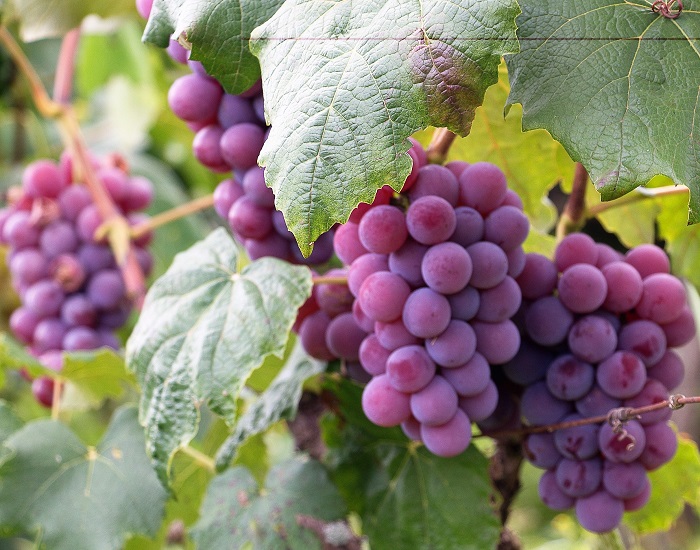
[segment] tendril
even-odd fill
[[[678,18],[683,10],[683,5],[682,0],[655,0],[651,7],[652,12],[661,14],[664,17],[670,19],[674,19]]]

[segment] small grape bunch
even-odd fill
[[[59,164],[46,160],[38,160],[27,166],[23,174],[21,188],[10,189],[8,207],[0,211],[0,241],[9,248],[7,259],[13,285],[21,300],[21,305],[10,316],[10,329],[47,368],[59,371],[62,367],[62,351],[90,350],[105,346],[117,349],[121,346],[114,333],[129,317],[133,304],[127,295],[124,281],[112,251],[106,242],[96,238],[96,231],[102,223],[102,218],[86,186],[73,180],[72,160],[65,154]],[[153,197],[152,184],[144,177],[128,175],[118,162],[100,162],[93,160],[96,175],[122,214],[134,225],[143,222],[147,217],[139,212],[149,206]],[[147,233],[133,241],[136,258],[145,275],[149,274],[153,265],[151,255],[147,248],[152,236]],[[53,397],[53,381],[46,377],[39,377],[32,381],[33,394],[42,405],[51,406]]]
[[[587,234],[573,233],[564,238],[557,247],[554,262],[538,254],[527,254],[524,269],[517,279],[525,302],[519,316],[524,342],[515,358],[503,367],[504,376],[524,387],[520,403],[523,420],[531,426],[548,425],[608,415],[613,409],[642,407],[665,401],[682,380],[685,367],[673,348],[687,343],[695,335],[695,325],[682,281],[670,274],[669,260],[662,249],[652,245],[641,245],[622,255],[606,245],[596,244]],[[606,532],[618,526],[624,512],[641,508],[649,499],[650,487],[646,472],[656,469],[673,457],[677,446],[676,434],[668,424],[672,409],[666,408],[643,414],[639,419],[611,417],[612,421],[601,425],[587,424],[528,436],[525,442],[526,457],[536,466],[546,470],[538,486],[542,501],[555,510],[574,508],[581,525],[592,532]]]

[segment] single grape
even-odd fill
[[[220,141],[220,147],[221,155],[226,162],[234,169],[239,170],[246,170],[256,165],[258,156],[264,143],[265,137],[265,131],[256,124],[246,123],[241,123],[227,129],[223,134]]]
[[[474,353],[472,357],[465,363],[456,367],[443,369],[441,373],[444,378],[448,381],[460,396],[474,396],[479,394],[485,390],[491,378],[491,373],[488,362],[480,353]]]
[[[516,278],[521,290],[523,298],[529,300],[534,300],[551,295],[557,285],[558,275],[556,267],[552,261],[542,255],[534,253],[526,254],[525,265],[522,271]]]
[[[520,246],[526,240],[529,230],[529,220],[521,210],[513,206],[504,205],[497,208],[489,214],[484,223],[484,239],[500,246],[503,250],[507,252]]]
[[[69,185],[61,194],[58,198],[58,201],[62,217],[66,220],[75,223],[80,213],[85,208],[93,202],[90,193],[84,185]]]
[[[452,318],[469,321],[475,317],[480,308],[480,292],[473,287],[468,286],[458,292],[447,296],[452,312]]]
[[[496,409],[499,397],[498,390],[493,381],[489,381],[485,389],[473,396],[459,396],[459,408],[464,411],[469,419],[474,422],[479,422],[488,418]]]
[[[655,273],[670,273],[670,262],[664,250],[652,244],[642,244],[628,251],[625,257],[625,261],[636,269],[643,279]]]
[[[608,291],[606,279],[600,271],[594,265],[584,264],[576,264],[563,271],[557,286],[560,301],[574,313],[590,313],[599,308],[605,300]]]
[[[391,351],[407,345],[416,345],[421,343],[421,340],[409,332],[403,323],[402,319],[398,319],[389,323],[375,322],[373,326],[374,332],[382,346]]]
[[[355,223],[349,222],[339,226],[334,235],[333,243],[336,254],[341,261],[346,265],[352,264],[354,260],[363,255],[369,252],[362,244],[359,238],[359,226]]]
[[[620,313],[631,310],[638,304],[642,294],[643,286],[642,279],[638,272],[630,265],[620,261],[616,261],[608,264],[603,267],[601,271],[606,280],[608,291],[603,306],[611,312]]]
[[[462,410],[458,409],[453,417],[447,423],[437,426],[430,426],[422,424],[420,432],[421,438],[428,450],[437,456],[446,457],[452,457],[460,454],[468,447],[471,440],[471,431],[470,420]]]
[[[605,459],[603,469],[603,486],[608,493],[619,499],[627,499],[632,498],[638,495],[643,491],[647,477],[646,471],[640,462],[622,463],[612,462]]]
[[[449,240],[458,244],[466,248],[468,246],[482,240],[484,233],[484,221],[480,213],[471,207],[461,206],[455,209],[456,223],[455,229]]]
[[[524,389],[521,400],[521,406],[522,414],[526,421],[531,425],[541,425],[554,424],[558,422],[567,414],[571,411],[571,406],[570,402],[558,399],[550,393],[545,382],[537,382]]]
[[[554,438],[555,446],[564,457],[573,460],[583,460],[591,458],[597,455],[599,451],[598,440],[598,436],[599,426],[592,424],[586,424],[560,429],[554,432]],[[585,418],[578,414],[574,413],[565,417],[562,421],[566,422],[582,420]]]
[[[688,305],[683,307],[679,316],[672,322],[660,325],[666,337],[668,347],[676,347],[681,346],[691,341],[696,336],[696,326],[693,314]]]
[[[456,228],[456,217],[454,209],[445,199],[435,196],[424,196],[411,203],[406,213],[406,226],[411,237],[420,243],[426,245],[433,245],[448,240]]]
[[[598,440],[600,449],[605,458],[613,462],[622,462],[629,463],[638,459],[642,454],[646,445],[646,436],[645,431],[641,424],[635,420],[630,420],[624,424],[623,431],[616,433],[608,423],[601,425],[598,435]]]
[[[561,302],[556,296],[546,296],[530,304],[526,311],[525,318],[525,326],[527,333],[534,342],[546,346],[553,346],[562,342],[567,338],[569,330],[574,320],[573,314]]]
[[[498,365],[506,363],[512,359],[516,354],[520,345],[520,334],[514,323],[509,320],[496,323],[476,322],[471,323],[477,338],[477,351],[483,355],[491,365]]]
[[[422,258],[421,271],[423,279],[428,287],[442,294],[454,294],[465,288],[472,275],[472,260],[466,250],[458,244],[451,242],[444,242],[430,247]]]
[[[617,333],[614,326],[605,318],[594,314],[582,317],[571,326],[568,336],[569,349],[578,358],[589,363],[597,363],[609,357],[615,350],[617,346]]]
[[[647,374],[648,378],[658,380],[667,390],[672,390],[679,386],[683,380],[685,369],[683,362],[679,355],[674,350],[667,350],[659,361],[647,369]]]
[[[410,399],[409,395],[397,391],[390,383],[387,375],[379,375],[370,380],[363,391],[362,398],[362,408],[367,418],[375,424],[380,426],[387,427],[396,426],[407,420],[411,416],[410,405]]]
[[[471,245],[466,249],[472,261],[473,266],[471,278],[469,282],[472,286],[478,289],[484,289],[493,288],[504,280],[507,275],[508,267],[508,260],[504,251],[498,246],[492,243],[484,241],[480,241]]]
[[[274,194],[271,188],[266,185],[264,177],[264,171],[261,167],[253,166],[245,172],[241,183],[245,193],[249,197],[257,204],[263,207],[270,208],[274,208],[275,198]]]
[[[621,406],[623,402],[619,399],[612,397],[602,390],[598,384],[594,384],[590,391],[584,396],[576,401],[575,405],[578,413],[585,417],[592,417],[606,415],[612,410]]]
[[[245,239],[263,239],[272,229],[272,220],[269,209],[256,204],[251,198],[245,195],[234,202],[228,214],[228,222],[231,229],[234,233]]]
[[[638,320],[629,323],[622,328],[618,336],[618,349],[634,352],[643,361],[646,366],[651,366],[660,361],[666,350],[667,343],[665,335],[662,328],[654,322],[646,320]]]
[[[33,337],[33,348],[37,351],[41,353],[51,350],[59,350],[63,348],[62,343],[67,330],[66,326],[61,320],[54,317],[49,317],[40,321],[36,326]]]
[[[299,337],[306,352],[313,357],[323,361],[330,361],[336,358],[327,346],[325,336],[326,331],[331,319],[324,311],[317,311],[304,319],[299,329]]]
[[[436,366],[422,346],[414,345],[399,348],[391,353],[387,359],[386,368],[386,375],[392,386],[398,391],[409,393],[413,393],[418,391],[425,387],[434,377],[436,370]]]
[[[10,257],[9,264],[9,268],[13,278],[21,284],[28,286],[38,281],[47,276],[48,272],[48,264],[44,255],[35,248],[25,248],[16,252]]]
[[[123,279],[120,272],[116,270],[103,270],[93,275],[87,285],[86,292],[88,297],[96,307],[106,310],[115,309],[124,299],[126,294],[126,290]]]
[[[389,266],[387,256],[383,254],[368,253],[360,256],[353,261],[348,270],[347,278],[348,280],[348,287],[353,296],[357,297],[362,283],[371,274],[380,271],[389,271]]]
[[[636,307],[636,311],[642,318],[650,320],[660,324],[672,322],[680,316],[687,302],[686,293],[683,283],[672,275],[664,273],[648,275],[644,280],[642,295]]]
[[[219,103],[223,93],[219,84],[211,79],[193,73],[180,77],[173,82],[168,93],[168,104],[177,117],[186,121],[205,123],[215,120]]]
[[[644,427],[644,433],[646,441],[643,451],[639,457],[639,461],[647,471],[655,470],[672,459],[676,452],[678,445],[678,438],[675,432],[669,425],[664,422],[659,422]]]
[[[584,497],[591,494],[598,489],[602,479],[602,465],[599,458],[592,458],[588,460],[572,460],[568,458],[564,458],[558,463],[555,473],[557,484],[564,493],[572,497],[577,498]]]
[[[366,278],[360,287],[357,298],[365,314],[376,321],[390,322],[400,318],[411,293],[409,285],[399,276],[387,271],[377,271]]]
[[[419,243],[411,238],[408,238],[401,248],[389,255],[388,261],[389,269],[393,272],[401,276],[407,283],[413,287],[419,287],[425,284],[422,274],[421,268],[423,258],[428,249],[428,247]]]
[[[633,408],[638,408],[663,402],[667,400],[669,396],[669,391],[660,381],[651,378],[648,378],[641,391],[634,396],[624,401],[623,406]],[[668,407],[645,413],[639,418],[640,423],[645,426],[659,422],[665,422],[671,418],[672,410]]]
[[[439,365],[443,367],[456,367],[465,363],[471,359],[476,351],[477,339],[474,329],[468,323],[458,320],[451,320],[445,330],[436,337],[426,341],[425,344],[426,349],[431,358]]]
[[[507,183],[504,173],[496,166],[486,162],[477,162],[466,168],[459,177],[460,195],[460,204],[474,208],[483,215],[487,215],[501,204],[505,198],[507,190]]]
[[[575,508],[576,516],[580,524],[587,530],[597,533],[603,533],[615,529],[622,519],[624,511],[624,506],[622,501],[612,496],[606,491],[601,489],[590,495],[576,500]]]
[[[408,195],[411,202],[426,196],[437,196],[443,198],[454,207],[457,206],[459,198],[459,185],[456,177],[450,170],[443,166],[436,164],[429,164],[421,167],[417,174],[415,182],[411,187]]]
[[[389,254],[398,250],[404,243],[408,235],[404,213],[399,208],[389,205],[379,205],[369,210],[362,218],[359,224],[358,235],[361,243],[368,251],[381,254]]]
[[[26,166],[22,176],[22,187],[29,197],[34,198],[40,197],[54,199],[58,197],[68,184],[63,177],[56,163],[45,159],[40,159]]]
[[[9,326],[15,336],[21,341],[26,344],[30,344],[32,341],[35,329],[41,318],[31,310],[25,306],[21,306],[13,311],[9,319]]]
[[[352,313],[347,312],[334,317],[331,321],[326,331],[326,344],[329,350],[336,356],[351,361],[355,361],[359,359],[359,349],[361,344],[367,333],[362,330],[355,322]]]
[[[558,271],[563,273],[567,269],[573,265],[581,263],[595,266],[598,259],[598,249],[596,243],[589,235],[582,233],[572,233],[564,237],[558,245],[556,249],[554,262]]]
[[[217,124],[209,124],[196,132],[192,145],[193,154],[200,163],[214,172],[227,172],[229,168],[221,153],[220,143],[224,130]]]
[[[410,400],[410,405],[412,414],[422,425],[435,426],[443,424],[451,419],[456,414],[458,403],[458,396],[451,384],[440,376],[435,376],[425,387],[411,395]]]
[[[50,280],[41,280],[28,288],[24,296],[24,305],[38,317],[41,318],[56,316],[59,312],[65,296],[64,292],[57,282]]]
[[[451,309],[448,300],[442,295],[428,288],[419,288],[411,293],[405,301],[402,317],[404,324],[411,334],[420,338],[433,338],[442,333],[448,326],[451,316]]]
[[[624,510],[629,512],[638,510],[645,506],[648,502],[650,498],[651,492],[651,484],[647,476],[645,479],[644,486],[641,492],[636,496],[629,499],[624,500]]]
[[[549,469],[554,468],[561,458],[561,455],[554,442],[554,434],[548,433],[537,433],[528,435],[523,445],[523,452],[528,461],[538,468],[545,469]]]
[[[495,322],[501,322],[513,317],[520,307],[522,300],[520,288],[514,279],[507,275],[502,282],[491,288],[482,290],[479,297],[479,308],[475,317],[478,321]]]
[[[613,397],[623,399],[633,397],[641,391],[647,379],[646,369],[643,362],[636,354],[626,351],[618,351],[604,361],[600,363],[596,372],[596,379],[599,386],[608,394]]]
[[[571,497],[565,494],[558,485],[554,470],[549,470],[542,475],[539,481],[538,488],[538,492],[540,499],[547,506],[552,509],[561,511],[570,509],[574,506],[575,500]]]
[[[380,344],[375,334],[370,334],[365,337],[360,346],[359,351],[359,359],[365,370],[373,376],[377,376],[386,372],[386,365],[390,352]]]

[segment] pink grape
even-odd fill
[[[438,456],[445,457],[452,457],[460,454],[468,447],[471,440],[471,431],[470,420],[464,412],[458,409],[454,416],[447,423],[437,426],[430,426],[421,424],[421,439],[429,451]]]
[[[410,408],[410,396],[397,390],[391,385],[387,375],[380,375],[373,378],[369,382],[365,387],[362,396],[362,407],[368,419],[377,425],[385,427],[397,426],[408,419],[411,415]]]

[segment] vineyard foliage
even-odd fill
[[[0,0],[0,185],[9,202],[27,164],[38,158],[58,159],[65,146],[78,159],[75,143],[85,140],[91,152],[154,182],[154,196],[148,214],[156,215],[212,193],[229,174],[205,169],[191,153],[193,131],[168,109],[168,87],[189,70],[165,53],[184,46],[195,74],[201,65],[230,94],[242,94],[262,78],[265,117],[270,129],[258,160],[286,225],[307,257],[323,233],[345,224],[359,203],[371,203],[380,188],[392,188],[395,203],[406,209],[409,195],[398,195],[412,171],[411,136],[428,150],[429,162],[489,162],[500,167],[531,225],[523,251],[552,257],[564,231],[581,230],[621,251],[649,242],[664,247],[674,275],[683,279],[692,317],[700,312],[700,146],[700,0],[663,3],[670,12],[652,8],[650,1],[461,0],[333,2],[314,0],[154,0],[150,18],[144,23],[130,0],[108,2]],[[251,259],[214,213],[205,209],[154,229],[152,270],[142,302],[118,332],[119,347],[65,351],[60,369],[53,369],[11,335],[10,316],[21,304],[3,260],[0,274],[0,506],[0,546],[85,549],[218,548],[456,548],[535,547],[555,542],[572,547],[653,547],[655,533],[700,540],[695,524],[700,504],[699,424],[692,404],[674,416],[678,450],[670,462],[649,474],[652,492],[646,507],[625,513],[620,528],[601,536],[580,528],[571,512],[547,510],[537,496],[538,471],[522,461],[522,434],[500,440],[481,436],[476,423],[469,449],[450,458],[437,457],[397,427],[381,428],[368,420],[362,408],[363,385],[348,376],[352,361],[318,361],[303,351],[296,324],[298,312],[324,282],[324,273],[343,264],[336,256],[318,270],[269,257]],[[68,70],[71,110],[46,114],[26,76],[59,94]],[[687,378],[674,392],[696,395],[699,355],[696,342],[681,349]],[[30,378],[50,380],[52,407],[41,407],[31,395]],[[566,228],[565,200],[578,192],[583,212]],[[82,28],[73,66],[62,57],[76,27]],[[443,127],[458,135],[452,144],[435,152]],[[17,41],[30,65],[22,67],[6,46]],[[71,115],[80,120],[80,136],[62,123]],[[582,166],[590,176],[584,192],[575,183]],[[120,242],[115,227],[107,228],[111,244]],[[504,381],[499,365],[492,367],[493,379]]]

